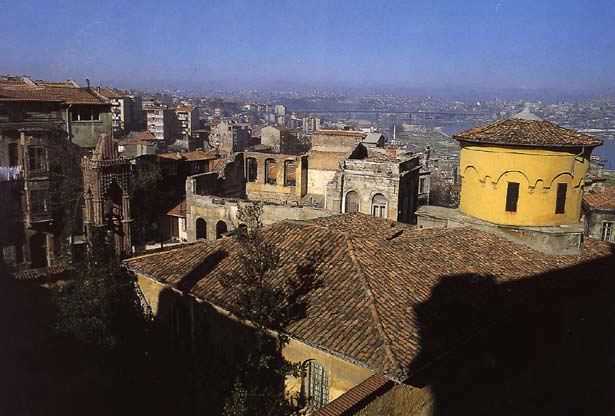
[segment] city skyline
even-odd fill
[[[452,1],[373,4],[367,1],[326,3],[322,2],[203,2],[189,1],[168,8],[162,3],[134,2],[130,4],[81,2],[60,3],[31,1],[14,4],[3,2],[5,12],[0,18],[0,32],[5,40],[0,48],[4,63],[0,63],[0,73],[25,74],[44,79],[74,79],[83,85],[87,77],[97,84],[136,88],[233,89],[249,88],[310,89],[371,92],[413,91],[417,92],[473,90],[479,92],[498,90],[526,91],[530,90],[563,91],[574,94],[609,93],[615,84],[615,30],[608,24],[615,16],[615,5],[604,0],[585,4],[576,1],[514,2],[502,1],[475,1],[462,6]]]

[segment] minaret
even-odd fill
[[[131,173],[130,164],[128,160],[119,156],[110,136],[103,133],[99,140],[92,158],[83,157],[82,164],[84,187],[84,223],[86,230],[86,236],[90,236],[93,228],[105,228],[114,241],[116,252],[120,258],[132,254],[131,232],[130,227],[131,218],[130,213],[130,197]]]

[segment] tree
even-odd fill
[[[120,349],[135,348],[135,340],[143,337],[151,320],[149,314],[140,298],[135,280],[120,265],[120,261],[116,256],[113,244],[109,240],[105,229],[92,229],[87,260],[76,272],[72,280],[59,288],[55,295],[58,312],[57,330],[68,333],[83,342],[105,351]]]
[[[288,276],[284,285],[276,287],[268,277],[279,267],[280,257],[280,250],[263,237],[261,217],[262,213],[262,205],[256,204],[239,209],[238,219],[247,226],[236,229],[235,236],[240,248],[241,261],[240,270],[225,275],[222,282],[225,286],[233,288],[237,296],[233,312],[253,326],[254,341],[244,359],[237,364],[236,378],[224,407],[224,416],[254,415],[283,415],[298,414],[302,406],[301,397],[287,398],[285,394],[285,380],[287,376],[298,377],[302,375],[301,363],[291,363],[282,357],[282,349],[289,341],[283,330],[291,322],[304,316],[307,305],[306,294],[320,285],[319,273],[315,266],[320,253],[309,253],[304,260],[297,265],[296,273]]]

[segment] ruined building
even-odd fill
[[[131,170],[129,161],[119,156],[110,136],[104,134],[99,140],[93,155],[91,158],[84,157],[82,161],[83,176],[84,224],[86,232],[86,237],[90,237],[96,228],[106,230],[116,249],[116,253],[120,256],[127,256],[132,253],[130,204],[130,196]]]

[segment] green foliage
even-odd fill
[[[260,414],[269,415],[284,415],[299,414],[302,405],[300,397],[289,398],[285,396],[285,380],[287,376],[301,376],[302,368],[300,363],[292,363],[282,358],[282,349],[290,341],[283,331],[286,325],[304,316],[307,307],[305,295],[320,284],[319,274],[315,267],[319,253],[311,253],[297,265],[296,272],[287,276],[285,285],[276,287],[268,277],[279,268],[280,250],[265,239],[262,232],[262,205],[256,204],[239,209],[238,217],[247,227],[236,230],[235,237],[240,244],[241,264],[240,271],[227,274],[222,281],[225,286],[233,288],[237,296],[233,312],[239,317],[248,321],[254,328],[254,339],[247,354],[241,362],[237,363],[236,376],[231,394],[226,401],[224,409],[224,416],[232,416]]]
[[[86,263],[76,274],[73,279],[57,291],[55,299],[58,309],[58,318],[57,329],[61,332],[68,333],[83,342],[108,351],[120,348],[135,348],[136,337],[143,336],[148,326],[149,319],[140,299],[134,279],[121,268],[113,247],[106,239],[105,231],[95,229]]]

